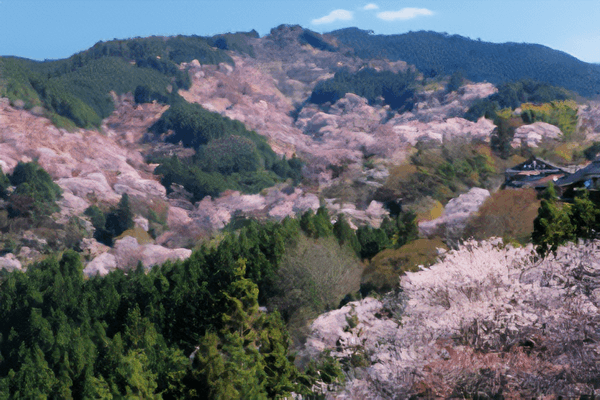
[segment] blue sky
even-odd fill
[[[420,30],[430,30],[460,35],[492,42],[519,42],[538,43],[569,53],[584,61],[600,63],[600,0],[469,0],[360,1],[350,0],[298,0],[294,1],[274,0],[196,0],[0,0],[0,55],[13,55],[36,59],[48,59],[63,58],[88,48],[98,41],[140,36],[185,34],[210,35],[227,32],[256,29],[262,36],[281,23],[298,24],[318,32],[324,32],[351,26],[372,30],[379,34],[394,34]]]

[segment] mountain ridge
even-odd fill
[[[356,28],[346,28],[326,33],[352,49],[356,55],[362,58],[369,57],[385,57],[391,60],[400,59],[412,65],[428,76],[448,75],[461,70],[467,78],[476,81],[488,81],[495,84],[527,78],[563,87],[577,92],[583,96],[594,96],[600,94],[600,66],[596,64],[586,63],[564,52],[539,44],[507,42],[503,43],[495,43],[480,41],[457,35],[452,35],[430,31],[422,31],[393,35],[375,35],[367,31]],[[575,75],[577,79],[568,76]]]

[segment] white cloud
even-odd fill
[[[363,10],[375,10],[379,9],[379,6],[373,3],[369,3],[363,7]]]
[[[421,16],[430,16],[434,14],[431,10],[424,8],[404,8],[398,11],[386,11],[378,13],[377,16],[379,18],[386,21],[407,20],[415,18]]]
[[[340,20],[345,20],[345,21],[353,19],[353,12],[346,10],[338,9],[333,11],[329,14],[323,17],[316,19],[311,20],[312,24],[317,25],[331,23]]]

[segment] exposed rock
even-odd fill
[[[445,207],[442,217],[432,220],[419,223],[419,230],[421,235],[428,236],[440,236],[455,239],[460,237],[470,215],[478,210],[485,201],[491,195],[488,190],[480,188],[472,188],[468,192],[450,200]]]
[[[510,147],[517,148],[525,145],[531,148],[538,147],[542,140],[552,139],[556,140],[562,136],[562,133],[558,127],[544,122],[536,122],[529,125],[523,125],[517,128],[513,139]]]
[[[22,269],[22,265],[20,261],[11,253],[9,253],[4,256],[0,257],[0,270],[5,269],[9,272],[16,270],[20,270]]]

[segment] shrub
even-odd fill
[[[332,237],[321,238],[316,240],[301,235],[298,239],[296,244],[287,248],[276,274],[275,286],[277,295],[270,300],[270,307],[278,309],[291,326],[291,330],[301,331],[308,319],[313,318],[324,311],[336,308],[344,296],[349,293],[356,292],[360,287],[360,278],[363,268],[353,251],[348,246],[340,246],[336,239]]]
[[[440,149],[417,144],[418,151],[411,157],[411,164],[402,166],[392,169],[384,187],[398,192],[403,201],[408,204],[418,202],[429,196],[443,203],[461,193],[465,192],[471,187],[490,187],[496,177],[500,175],[497,160],[490,152],[489,147],[458,140],[450,143],[445,143]]]
[[[361,282],[361,292],[365,294],[372,290],[382,293],[387,292],[397,287],[399,283],[399,277],[407,271],[414,272],[418,271],[418,265],[428,266],[434,264],[438,257],[438,248],[446,250],[449,248],[439,239],[418,239],[397,249],[385,249],[374,257],[367,266],[364,271]]]
[[[540,202],[537,198],[537,192],[533,189],[511,189],[507,190],[501,190],[494,193],[485,201],[476,214],[469,219],[465,228],[464,237],[472,237],[478,240],[483,240],[492,237],[501,237],[508,241],[515,240],[523,244],[528,242],[533,231],[533,222],[536,217]]]
[[[58,185],[53,182],[49,174],[36,162],[22,163],[20,162],[15,168],[12,175],[9,177],[11,185],[16,187],[14,191],[9,198],[9,210],[12,216],[28,216],[34,219],[44,216],[47,216],[59,210],[56,201],[62,196],[62,191]]]
[[[578,121],[578,108],[576,103],[571,99],[566,101],[554,101],[538,105],[527,103],[521,105],[522,110],[521,117],[525,123],[533,123],[539,121],[546,122],[559,127],[565,138],[568,139],[574,135]]]

